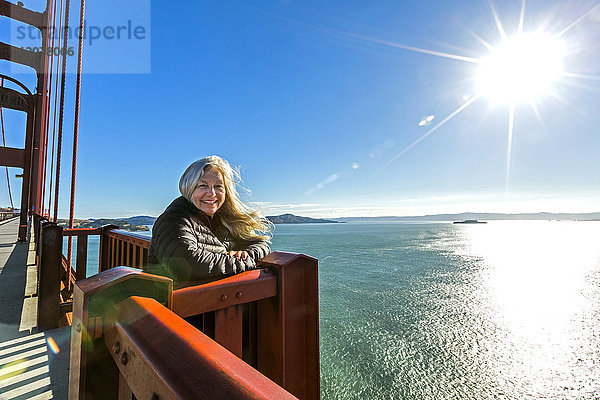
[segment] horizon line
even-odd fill
[[[417,218],[441,216],[454,216],[466,214],[483,214],[508,216],[529,215],[538,215],[542,214],[555,215],[587,215],[600,214],[600,210],[598,211],[588,212],[548,211],[524,212],[495,212],[483,211],[445,212],[432,214],[410,215],[378,215],[374,216],[362,215],[312,217],[305,215],[296,214],[289,212],[279,214],[265,215],[265,217],[275,217],[283,215],[293,215],[299,217],[305,217],[315,219],[329,219],[333,220],[337,219],[354,218]],[[100,217],[88,217],[86,218],[78,217],[74,219],[82,220],[113,219],[117,220],[138,217],[142,217],[159,218],[156,216],[145,214],[137,214],[135,215],[116,217],[108,217],[104,216]],[[57,219],[69,219],[60,217]]]

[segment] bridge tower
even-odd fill
[[[41,52],[36,52],[0,42],[0,59],[31,67],[36,72],[37,82],[35,93],[31,92],[26,86],[14,79],[6,76],[1,76],[6,80],[11,81],[21,88],[23,92],[7,88],[0,89],[0,107],[8,108],[26,112],[27,118],[23,148],[15,148],[0,146],[0,166],[23,168],[20,216],[20,223],[18,237],[19,241],[27,240],[27,219],[29,213],[44,214],[42,197],[44,182],[43,178],[48,132],[46,120],[48,96],[47,92],[48,80],[48,68],[49,52],[45,51],[49,44],[49,20],[50,0],[47,1],[46,10],[41,13],[24,8],[20,2],[16,5],[4,0],[0,0],[0,15],[36,28],[41,32]]]

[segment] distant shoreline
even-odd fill
[[[347,217],[335,218],[336,220],[346,222],[420,222],[441,222],[463,220],[477,220],[481,221],[500,220],[539,220],[582,221],[600,221],[600,212],[588,213],[550,213],[546,212],[532,213],[517,213],[513,214],[497,213],[478,213],[466,212],[455,214],[437,214],[418,216],[392,216],[370,217]]]
[[[417,216],[390,216],[368,217],[347,217],[317,218],[305,217],[292,214],[286,214],[265,217],[275,224],[330,224],[360,222],[449,222],[468,220],[490,221],[517,220],[544,221],[544,220],[565,221],[600,221],[600,212],[588,213],[547,213],[549,212],[508,214],[502,213],[473,213],[467,212],[455,214],[437,214]],[[77,220],[79,227],[97,227],[102,225],[111,224],[119,225],[123,229],[137,231],[148,230],[147,225],[153,225],[158,217],[146,216],[134,216],[123,218],[110,218]]]

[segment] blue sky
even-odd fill
[[[179,176],[193,160],[216,153],[241,167],[245,185],[253,191],[243,197],[261,207],[267,215],[289,212],[307,216],[410,215],[471,211],[527,212],[546,211],[581,212],[600,211],[600,112],[600,9],[598,1],[526,1],[523,32],[542,30],[555,35],[571,25],[560,37],[566,50],[563,62],[564,70],[577,76],[562,76],[547,88],[554,94],[542,94],[534,100],[537,115],[530,103],[520,102],[515,107],[510,158],[507,154],[510,106],[479,97],[433,132],[429,132],[477,94],[477,64],[410,50],[406,46],[482,60],[490,51],[483,43],[497,47],[502,41],[489,1],[275,1],[148,2],[138,0],[108,7],[108,3],[87,5],[89,26],[118,25],[128,20],[144,28],[144,40],[99,40],[85,48],[76,193],[76,217],[103,217],[159,214],[176,195]],[[70,74],[67,89],[71,99],[66,108],[63,173],[61,179],[60,216],[67,217],[73,123],[74,74]],[[507,37],[517,34],[522,1],[492,2]],[[23,117],[5,110],[7,146],[23,147]],[[33,74],[1,62],[0,70],[33,86]],[[0,174],[0,205],[8,205],[5,173]],[[4,20],[0,32],[4,42],[15,32]],[[12,178],[13,197],[20,198],[20,187]],[[418,126],[421,119],[433,115],[430,125]],[[78,10],[73,6],[71,19],[76,22]]]

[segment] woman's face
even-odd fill
[[[192,194],[192,201],[195,206],[206,214],[212,217],[215,213],[224,203],[226,196],[225,186],[223,181],[223,177],[221,173],[209,167],[205,171],[203,175],[196,184],[196,188]]]

